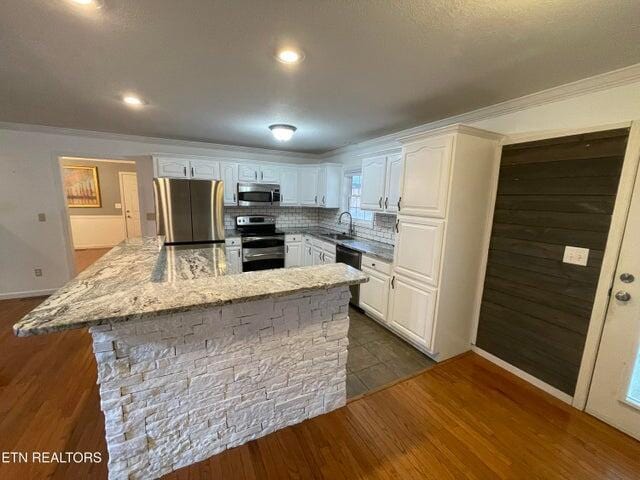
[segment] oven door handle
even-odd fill
[[[256,253],[243,255],[243,259],[244,261],[248,261],[262,259],[279,259],[284,258],[284,253],[276,253],[270,252],[272,253]]]
[[[272,235],[270,236],[260,236],[242,237],[241,241],[242,241],[243,244],[255,241],[264,240],[271,239],[269,240],[277,239],[275,240],[282,239],[283,239],[283,235]],[[284,245],[284,240],[283,243]]]

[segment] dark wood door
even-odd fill
[[[505,146],[503,150],[492,234],[476,344],[483,349],[570,395],[574,392],[618,186],[629,130],[617,129]],[[587,267],[563,263],[564,246],[576,246],[590,249]]]

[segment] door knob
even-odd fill
[[[631,299],[631,295],[627,292],[622,290],[615,293],[615,298],[620,301],[622,302],[626,302],[630,300]]]

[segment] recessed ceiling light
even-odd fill
[[[304,54],[301,51],[290,48],[284,48],[286,49],[279,50],[276,55],[276,59],[281,62],[287,64],[293,64],[301,62],[304,58]]]
[[[277,141],[285,142],[290,140],[297,129],[295,126],[284,124],[276,124],[268,126],[273,136]]]
[[[145,105],[145,103],[140,97],[133,95],[126,95],[122,97],[122,101],[126,104],[132,106],[141,106]]]

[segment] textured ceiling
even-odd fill
[[[1,0],[0,5],[0,121],[16,122],[252,146],[320,152],[640,62],[640,0],[550,0],[411,0],[199,0],[104,0],[100,11],[79,8],[66,0]],[[304,63],[292,69],[275,61],[272,56],[279,45],[298,45],[307,53]],[[282,146],[271,138],[266,126],[279,122],[296,124],[299,129],[292,141]],[[134,90],[150,102],[144,109],[130,110],[119,101],[120,94]]]

